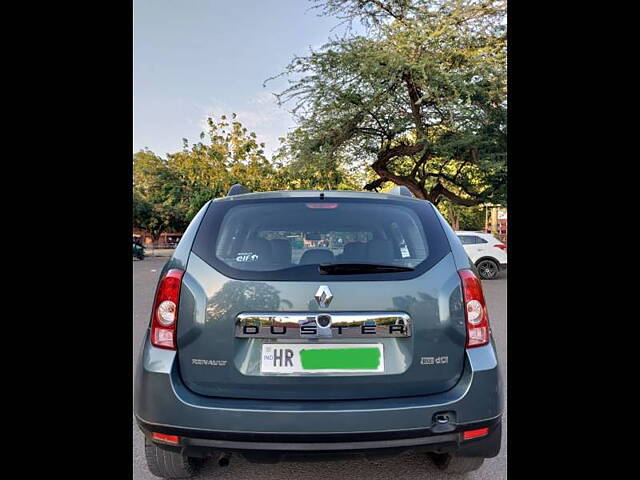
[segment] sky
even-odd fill
[[[318,17],[318,9],[311,9],[313,4],[307,0],[134,0],[134,152],[146,147],[163,157],[182,148],[182,138],[187,138],[190,144],[199,141],[199,133],[205,129],[207,116],[236,113],[240,122],[258,135],[258,140],[266,143],[265,150],[268,156],[278,147],[278,139],[295,125],[286,107],[278,107],[272,92],[279,92],[288,85],[284,78],[262,85],[266,79],[282,72],[294,55],[306,55],[311,47],[317,48],[345,28],[332,29],[340,23],[336,18]]]

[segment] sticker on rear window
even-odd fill
[[[257,262],[259,259],[259,255],[252,252],[242,252],[237,254],[236,259],[237,262]]]

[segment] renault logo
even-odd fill
[[[331,303],[333,296],[328,286],[322,285],[318,289],[314,297],[320,307],[327,307]]]

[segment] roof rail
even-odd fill
[[[387,193],[391,194],[404,196],[411,197],[415,197],[413,193],[405,186],[396,186]]]
[[[227,196],[232,196],[241,194],[252,193],[252,192],[242,185],[238,183],[232,185],[227,194]]]

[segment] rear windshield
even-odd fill
[[[369,201],[357,199],[280,199],[276,201],[261,201],[221,202],[212,204],[213,211],[199,232],[194,251],[220,271],[234,278],[249,279],[317,279],[322,274],[318,267],[339,264],[365,264],[404,267],[414,270],[441,258],[448,250],[444,233],[429,205],[416,203]],[[407,276],[406,271],[381,274],[387,276]]]

